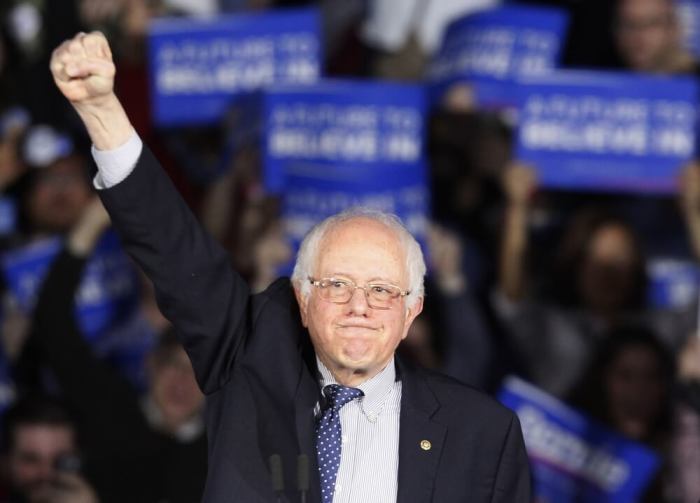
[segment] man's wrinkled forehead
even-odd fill
[[[398,231],[375,219],[362,216],[355,216],[337,223],[328,229],[321,238],[313,269],[315,273],[320,273],[319,268],[326,263],[330,253],[334,256],[346,253],[352,257],[354,252],[359,252],[371,246],[375,246],[379,243],[383,243],[382,250],[386,252],[382,258],[386,260],[390,257],[396,258],[400,266],[402,276],[406,276],[406,251]],[[365,263],[367,267],[380,267],[390,264]]]

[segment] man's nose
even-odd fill
[[[365,290],[359,287],[356,287],[353,292],[349,302],[348,301],[349,310],[352,314],[356,314],[365,315],[369,307]]]

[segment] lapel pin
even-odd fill
[[[422,440],[420,443],[420,446],[422,450],[427,451],[431,449],[432,445],[430,441],[426,440]]]

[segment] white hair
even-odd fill
[[[406,296],[406,309],[412,308],[418,300],[424,296],[424,278],[426,271],[426,267],[422,251],[419,244],[397,216],[393,214],[366,207],[358,206],[346,210],[340,213],[330,216],[314,226],[307,234],[300,245],[291,279],[300,291],[303,297],[307,297],[312,289],[309,279],[317,262],[320,245],[329,232],[345,222],[359,218],[372,220],[381,224],[396,233],[404,251],[409,283],[408,289],[410,293]]]

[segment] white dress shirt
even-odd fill
[[[357,387],[364,392],[364,396],[348,403],[340,409],[341,435],[341,459],[336,481],[333,503],[381,503],[396,502],[398,483],[401,381],[396,380],[395,363],[393,358],[382,371]],[[338,384],[328,370],[317,357],[318,368],[321,374],[320,381],[321,387],[330,384]],[[320,406],[317,406],[316,415],[320,415]]]

